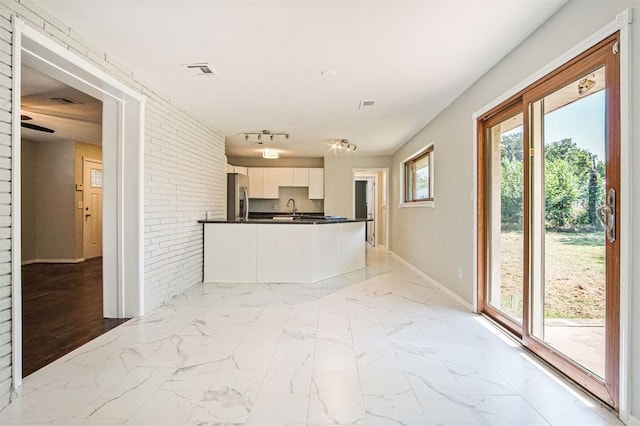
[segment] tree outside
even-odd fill
[[[596,206],[604,204],[605,168],[603,160],[589,150],[579,147],[569,138],[545,144],[544,170],[545,214],[545,318],[568,318],[595,319],[604,317],[604,240],[603,229],[596,216]],[[501,307],[507,312],[521,315],[522,303],[522,268],[521,253],[523,218],[523,178],[522,133],[512,132],[501,135],[501,191],[502,251],[503,255]]]

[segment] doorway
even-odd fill
[[[104,318],[123,318],[136,316],[144,314],[143,267],[143,172],[142,168],[144,131],[144,96],[120,82],[14,16],[13,25],[12,62],[12,111],[19,112],[21,108],[22,65],[26,65],[97,99],[102,102],[102,131],[104,174],[103,254],[102,258],[103,296],[102,310]],[[22,384],[23,370],[22,259],[22,162],[22,130],[20,114],[14,112],[12,116],[11,221],[12,333],[11,351],[13,388],[17,388]],[[78,211],[77,202],[69,204]]]
[[[388,168],[372,168],[370,169],[353,169],[353,217],[358,218],[371,219],[366,224],[366,229],[365,240],[373,247],[381,248],[386,250],[388,246],[388,238],[389,220],[387,208],[388,190]]]
[[[624,231],[620,229],[620,79],[617,33],[571,61],[480,118],[478,122],[478,168],[479,206],[478,229],[478,308],[516,335],[524,345],[612,407],[618,408],[620,333],[620,236]]]
[[[22,205],[21,218],[22,292],[23,376],[26,376],[123,322],[119,319],[103,318],[102,208],[102,102],[24,64],[21,69],[21,197]]]
[[[97,160],[83,159],[83,202],[82,206],[83,212],[83,251],[85,259],[92,259],[102,256],[102,215],[103,183],[103,166],[102,162]]]
[[[370,220],[365,223],[365,240],[374,248],[376,244],[376,222],[375,207],[378,203],[375,203],[375,194],[376,186],[374,178],[358,178],[355,182],[355,207],[354,205],[356,219],[366,219]]]

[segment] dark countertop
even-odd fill
[[[237,221],[220,219],[214,220],[198,220],[198,223],[223,224],[275,224],[296,225],[323,224],[346,223],[363,222],[372,221],[372,219],[349,219],[342,217],[335,217],[319,218],[307,217],[309,218],[304,218],[292,220],[256,219],[250,219],[247,221]]]
[[[270,216],[275,216],[290,215],[293,214],[289,211],[284,212],[284,211],[275,212],[259,211],[250,211],[249,213],[250,217],[251,215]],[[297,211],[296,214],[301,215],[305,215],[324,216],[324,212],[322,211],[311,212]]]

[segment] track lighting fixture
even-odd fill
[[[348,139],[332,139],[331,143],[330,144],[330,149],[334,151],[342,151],[349,152],[354,151],[357,149],[357,145],[350,143]]]
[[[265,138],[268,136],[270,140],[276,142],[281,140],[280,137],[283,137],[285,141],[290,139],[289,132],[280,131],[260,130],[262,131],[248,132],[244,132],[245,137],[245,141],[258,144],[264,144],[263,135]]]

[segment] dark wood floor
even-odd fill
[[[103,301],[102,286],[102,258],[98,258],[75,264],[35,264],[22,266],[23,348],[23,377],[28,375],[120,324],[127,320],[119,319],[104,319],[102,312]]]

